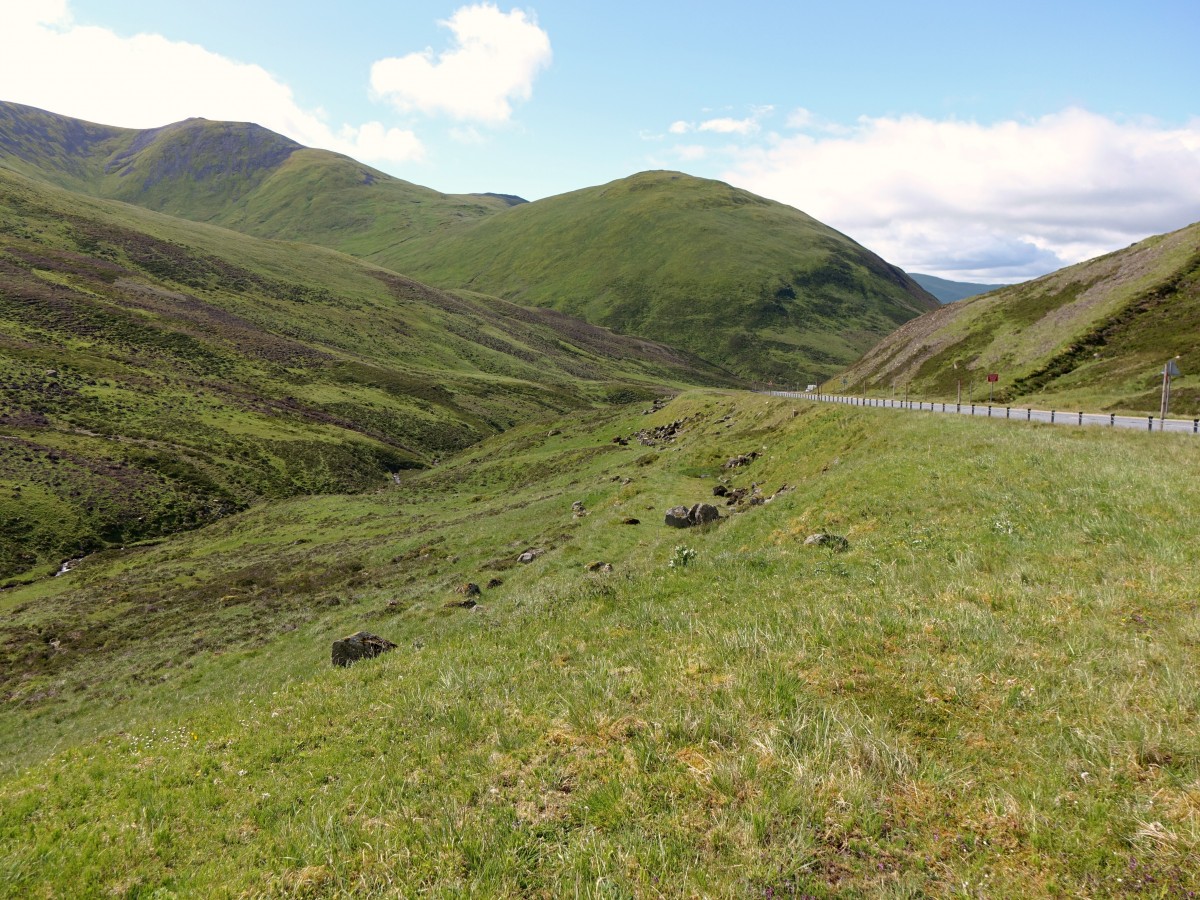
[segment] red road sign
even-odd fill
[[[987,382],[998,382],[998,373],[989,373],[987,376]]]

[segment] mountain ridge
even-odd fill
[[[675,343],[748,377],[793,379],[797,370],[828,375],[902,322],[934,306],[936,301],[899,269],[805,213],[718,181],[667,171],[651,171],[516,207],[435,236],[418,236],[383,253],[379,261],[444,287],[473,287],[525,304],[552,306],[617,329]]]
[[[733,384],[731,378],[669,347],[617,335],[560,314],[524,308],[479,295],[454,295],[328,249],[266,240],[108,200],[83,197],[0,168],[0,439],[19,452],[0,454],[0,580],[94,550],[192,528],[265,499],[309,493],[363,491],[527,419],[608,403],[644,399],[689,383]]]
[[[901,326],[845,372],[851,390],[889,389],[892,382],[908,383],[913,393],[930,398],[954,398],[961,378],[965,396],[972,396],[987,373],[997,373],[996,397],[1002,402],[1070,403],[1110,412],[1158,412],[1162,365],[1177,356],[1184,375],[1173,390],[1172,409],[1184,415],[1200,413],[1200,353],[1193,342],[1200,329],[1200,222],[1024,283],[947,305]]]
[[[942,303],[949,303],[1009,286],[1005,284],[992,284],[965,282],[951,280],[921,273],[909,273],[910,277],[938,299]]]
[[[527,204],[507,194],[446,195],[387,175],[345,156],[302,147],[258,126],[193,119],[145,132],[96,126],[15,104],[0,104],[0,153],[20,160],[20,171],[84,193],[123,200],[185,218],[217,224],[261,237],[317,243],[446,287],[479,290],[519,302],[565,310],[600,325],[680,346],[744,377],[792,379],[799,368],[810,378],[831,375],[899,324],[934,305],[934,299],[896,267],[800,211],[717,182],[676,173],[645,173]],[[62,157],[49,138],[73,129],[85,136],[74,143],[94,155],[86,165]],[[27,119],[40,123],[38,128],[19,127]]]

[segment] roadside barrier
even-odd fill
[[[1113,428],[1143,428],[1148,431],[1200,434],[1200,418],[1184,419],[1149,416],[1120,416],[1114,413],[1086,413],[1081,410],[1069,414],[1059,410],[1041,410],[1025,407],[1025,421],[1077,426],[1101,426]],[[902,409],[940,413],[991,417],[999,418],[998,409],[991,404],[931,402],[916,400],[901,400],[850,395],[768,389],[757,392],[785,398],[876,408]],[[1013,407],[1004,406],[1004,417],[1007,421],[1012,419]]]

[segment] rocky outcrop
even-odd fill
[[[669,509],[665,515],[665,524],[671,527],[680,528],[687,528],[693,525],[688,516],[689,512],[689,508],[685,506],[676,506]]]
[[[690,508],[682,506],[673,507],[667,511],[665,518],[665,524],[672,527],[685,528],[703,525],[719,520],[721,516],[717,508],[707,503],[698,503]]]
[[[804,542],[804,546],[819,546],[828,548],[836,552],[845,552],[849,547],[849,542],[844,536],[828,533],[815,533],[806,538]]]
[[[723,467],[726,469],[732,469],[742,467],[749,464],[759,457],[759,453],[755,451],[749,454],[736,456],[728,460]]]
[[[359,660],[373,658],[383,653],[394,649],[397,645],[383,638],[368,632],[363,631],[333,642],[331,660],[333,665],[343,667],[348,666]]]

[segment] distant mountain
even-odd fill
[[[448,195],[398,179],[337,153],[310,149],[257,125],[192,119],[159,128],[139,131],[94,124],[17,104],[0,102],[0,163],[17,171],[90,196],[120,200],[195,221],[210,222],[263,237],[313,242],[369,259],[417,234],[428,234],[463,221],[488,216],[522,202],[521,198],[499,194]]]
[[[447,195],[391,177],[339,154],[307,149],[256,125],[191,120],[144,132],[100,126],[13,104],[0,104],[0,164],[84,194],[123,200],[184,218],[221,225],[258,236],[318,243],[441,285],[492,293],[522,304],[558,309],[630,334],[675,344],[744,376],[800,383],[831,375],[897,326],[936,305],[936,301],[902,271],[800,211],[721,184],[671,172],[653,172],[531,203],[505,194]]]
[[[904,273],[840,233],[797,210],[722,183],[659,170],[531,203],[389,248],[375,260],[443,287],[469,287],[527,305],[552,307],[616,329],[681,346],[743,375],[798,384],[827,376],[895,327],[936,305],[936,301]]]
[[[965,397],[988,397],[987,373],[997,373],[996,397],[1004,403],[1033,402],[1077,408],[1158,412],[1163,363],[1176,356],[1184,377],[1177,380],[1172,393],[1172,411],[1193,416],[1200,412],[1200,230],[1199,223],[1034,280],[951,304],[907,323],[872,349],[846,373],[852,390],[886,392],[894,382],[909,384],[911,394],[932,398],[954,398],[961,379]]]
[[[731,384],[722,373],[663,345],[618,335],[550,310],[531,310],[483,296],[452,295],[324,248],[255,238],[118,203],[83,197],[0,168],[0,579],[64,558],[197,526],[265,498],[357,490],[384,485],[392,473],[420,467],[515,424],[552,413],[656,396],[673,384]]]
[[[911,278],[942,303],[948,303],[985,293],[1007,286],[1002,284],[988,284],[961,282],[945,279],[930,275],[914,273],[909,273]]]

